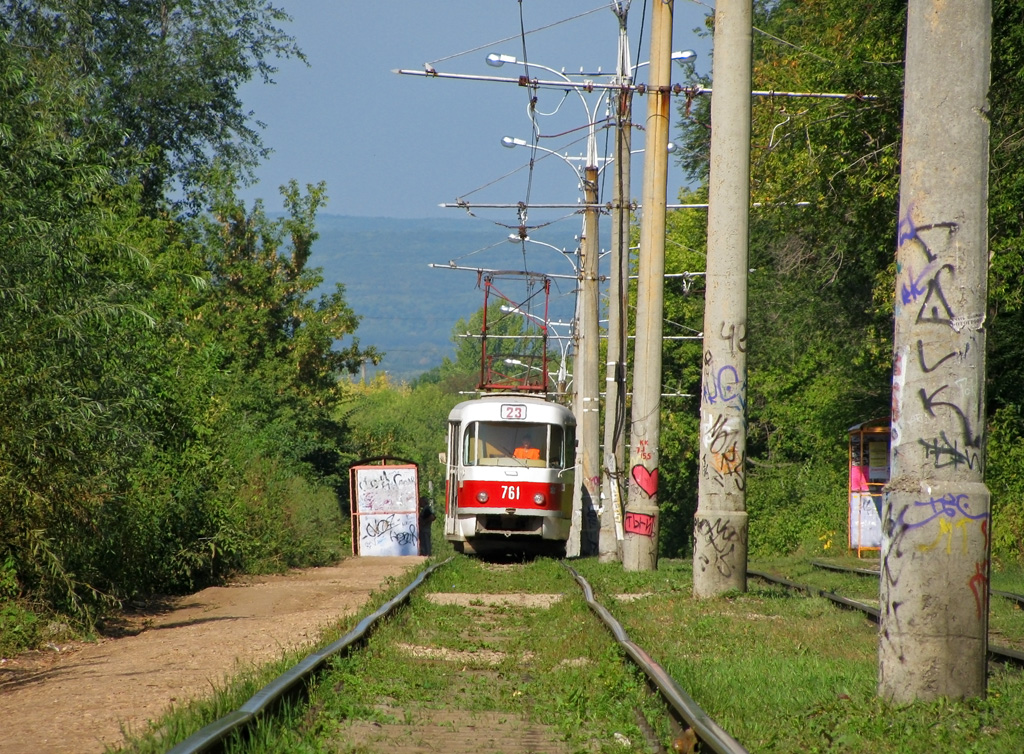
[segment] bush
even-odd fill
[[[844,538],[847,527],[847,494],[848,484],[845,467],[807,461],[802,465],[756,466],[747,475],[747,510],[749,517],[749,552],[752,557],[788,554],[801,550],[809,552],[821,551],[827,542],[831,548]]]

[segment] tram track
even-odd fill
[[[748,569],[747,574],[751,577],[825,599],[843,608],[857,610],[876,623],[880,622],[880,612],[878,607],[864,602],[846,597],[828,589],[799,583],[778,575],[755,569]],[[1009,647],[990,644],[988,648],[988,659],[992,661],[1024,667],[1024,651]],[[824,570],[879,578],[879,570],[849,567],[817,561],[809,561],[810,566]],[[990,593],[1017,601],[1017,598],[1024,599],[1021,595],[990,590]]]
[[[564,752],[622,747],[622,751],[740,753],[747,750],[701,708],[677,680],[630,637],[580,573],[567,564],[545,559],[530,567],[457,556],[433,565],[346,635],[314,653],[262,688],[243,706],[214,721],[169,751],[175,754],[221,750],[236,752],[293,751],[303,736],[318,736],[313,751],[352,752],[385,751],[394,754],[443,750],[448,754],[467,752]],[[749,577],[820,597],[878,621],[877,607],[827,588],[804,584],[764,571],[748,570]],[[990,646],[990,660],[1024,666],[1024,654],[1008,647]],[[611,595],[613,602],[645,595]],[[545,576],[537,583],[538,563]]]
[[[566,752],[579,749],[582,741],[551,720],[549,712],[527,702],[526,695],[556,697],[551,684],[577,682],[589,672],[606,676],[609,656],[621,667],[624,655],[635,667],[616,682],[622,695],[633,672],[641,673],[644,701],[626,702],[630,709],[614,713],[633,722],[609,734],[625,751],[742,753],[747,750],[712,720],[668,673],[628,636],[607,607],[598,602],[585,578],[563,563],[575,587],[547,593],[453,593],[445,589],[445,569],[457,556],[425,570],[407,587],[338,640],[313,653],[256,693],[240,708],[211,723],[171,749],[171,754],[224,750],[226,741],[244,741],[257,724],[265,731],[278,725],[277,709],[304,703],[298,727],[321,730],[333,738],[331,751],[442,751]],[[578,637],[567,636],[570,645],[554,653],[535,638],[557,631],[577,625]],[[407,672],[411,665],[423,671],[391,684],[381,678]],[[363,654],[373,657],[361,671],[370,678],[356,678],[354,669]],[[433,693],[420,694],[419,684],[434,685]],[[547,611],[552,617],[532,619],[530,615]],[[606,741],[594,740],[583,748],[606,745]],[[436,705],[437,696],[453,703]],[[587,612],[601,620],[605,632]],[[388,635],[377,641],[378,630]],[[596,628],[583,628],[590,620]]]
[[[808,564],[815,568],[878,578],[880,574],[879,569],[849,567],[825,562],[812,560]],[[1024,609],[1024,595],[990,588],[988,593],[1013,602],[1019,607]]]

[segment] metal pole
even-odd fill
[[[878,695],[897,702],[985,696],[986,688],[990,511],[990,493],[983,482],[985,435],[984,401],[988,254],[987,221],[989,129],[986,100],[990,82],[991,10],[990,0],[910,0],[908,8],[902,162],[898,237],[890,459],[891,476],[884,493]]]
[[[626,365],[630,222],[631,116],[632,91],[626,87],[631,83],[631,65],[626,27],[628,4],[614,6],[620,25],[617,70],[617,80],[623,85],[614,104],[616,111],[616,136],[614,162],[611,255],[609,293],[603,454],[601,500],[601,523],[599,541],[599,562],[616,562],[621,560],[620,541],[622,534],[621,502],[624,496],[622,476],[625,454]]]
[[[673,16],[673,0],[653,3],[650,72],[642,194],[643,210],[641,222],[632,408],[630,474],[624,522],[623,565],[626,571],[654,570],[657,566],[658,548],[658,481],[662,363],[662,329],[664,290],[664,248],[665,238],[668,144],[671,95],[669,91]]]
[[[700,426],[700,462],[698,507],[694,524],[693,596],[710,597],[731,590],[746,591],[747,539],[747,515],[745,508],[746,398],[747,376],[746,348],[752,53],[752,0],[719,0],[716,5],[714,43],[711,154],[709,185],[708,236]]]

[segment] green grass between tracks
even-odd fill
[[[939,751],[1017,754],[1024,750],[1024,672],[993,665],[986,699],[894,706],[876,697],[877,628],[870,620],[825,601],[750,579],[747,592],[701,601],[691,599],[692,573],[688,562],[662,560],[656,572],[627,574],[619,567],[585,559],[572,562],[637,643],[650,652],[711,716],[752,752],[928,753]],[[426,591],[493,592],[511,591],[564,592],[567,599],[545,612],[506,608],[501,616],[513,638],[500,647],[512,657],[528,648],[539,653],[527,671],[513,659],[498,665],[491,680],[460,687],[458,673],[445,663],[410,663],[394,643],[425,645],[435,641],[466,651],[491,649],[486,640],[459,638],[464,611],[447,605],[417,604],[381,629],[366,655],[341,660],[316,686],[310,705],[285,711],[292,724],[283,734],[262,725],[247,745],[230,751],[277,752],[365,751],[343,748],[343,721],[359,716],[386,721],[399,709],[456,696],[469,709],[506,709],[559,727],[570,751],[630,751],[615,741],[614,732],[626,734],[637,751],[645,750],[630,705],[637,704],[655,710],[634,674],[621,671],[621,654],[610,646],[608,632],[591,617],[581,624],[579,591],[554,561],[544,560],[505,570],[487,570],[471,558],[460,558],[431,577]],[[866,601],[877,598],[877,583],[870,578],[812,569],[802,558],[752,563],[751,567]],[[219,701],[198,703],[178,714],[196,718],[163,726],[177,733],[161,745],[141,744],[132,751],[160,751],[216,716],[235,708],[289,663],[221,693]],[[1017,647],[1024,638],[1024,614],[1009,601],[992,598],[992,642]],[[1024,592],[1020,573],[993,574],[993,589]],[[663,724],[658,734],[667,747],[672,734]],[[839,559],[843,565],[866,566],[872,562]],[[623,594],[643,595],[629,602],[614,598]],[[357,621],[355,616],[338,629],[337,636]],[[587,666],[571,663],[577,657],[589,657]],[[390,712],[372,703],[386,698]],[[383,593],[364,614],[390,596]]]
[[[551,739],[570,752],[649,752],[635,711],[640,708],[657,727],[661,740],[668,744],[672,737],[662,704],[648,692],[609,634],[588,609],[577,586],[557,561],[546,559],[497,567],[461,556],[431,577],[424,592],[490,595],[517,592],[563,595],[561,600],[546,608],[503,606],[482,610],[483,600],[470,598],[468,606],[435,604],[422,595],[414,596],[408,608],[379,628],[363,652],[339,659],[318,683],[305,712],[294,717],[292,726],[259,738],[259,745],[237,749],[248,752],[341,752],[356,754],[380,749],[349,742],[352,722],[367,721],[383,726],[396,723],[427,727],[435,709],[457,709],[469,715],[495,713],[508,718],[521,718],[550,729]],[[416,659],[415,648],[442,648],[458,657]],[[430,746],[444,752],[443,732]],[[470,631],[470,623],[483,632]]]
[[[652,591],[650,598],[615,605],[614,612],[633,640],[646,648],[686,688],[700,705],[751,752],[814,752],[928,754],[941,751],[1014,754],[1024,751],[1024,674],[1019,670],[994,667],[986,700],[948,701],[900,706],[887,704],[876,696],[877,662],[877,626],[856,612],[840,609],[821,598],[809,597],[750,578],[747,591],[700,602],[691,598],[692,574],[689,562],[663,561],[653,574],[625,574],[620,569],[585,561],[578,568],[603,600],[620,591]],[[752,563],[750,567],[853,597],[877,599],[877,583],[868,578],[811,569],[804,560],[794,559]],[[994,624],[1002,622],[1020,636],[1024,615],[993,599]]]

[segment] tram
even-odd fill
[[[501,393],[462,402],[454,407],[448,417],[447,450],[442,456],[447,468],[444,532],[457,552],[476,553],[520,552],[563,556],[570,529],[575,470],[576,420],[570,409],[534,395]]]

